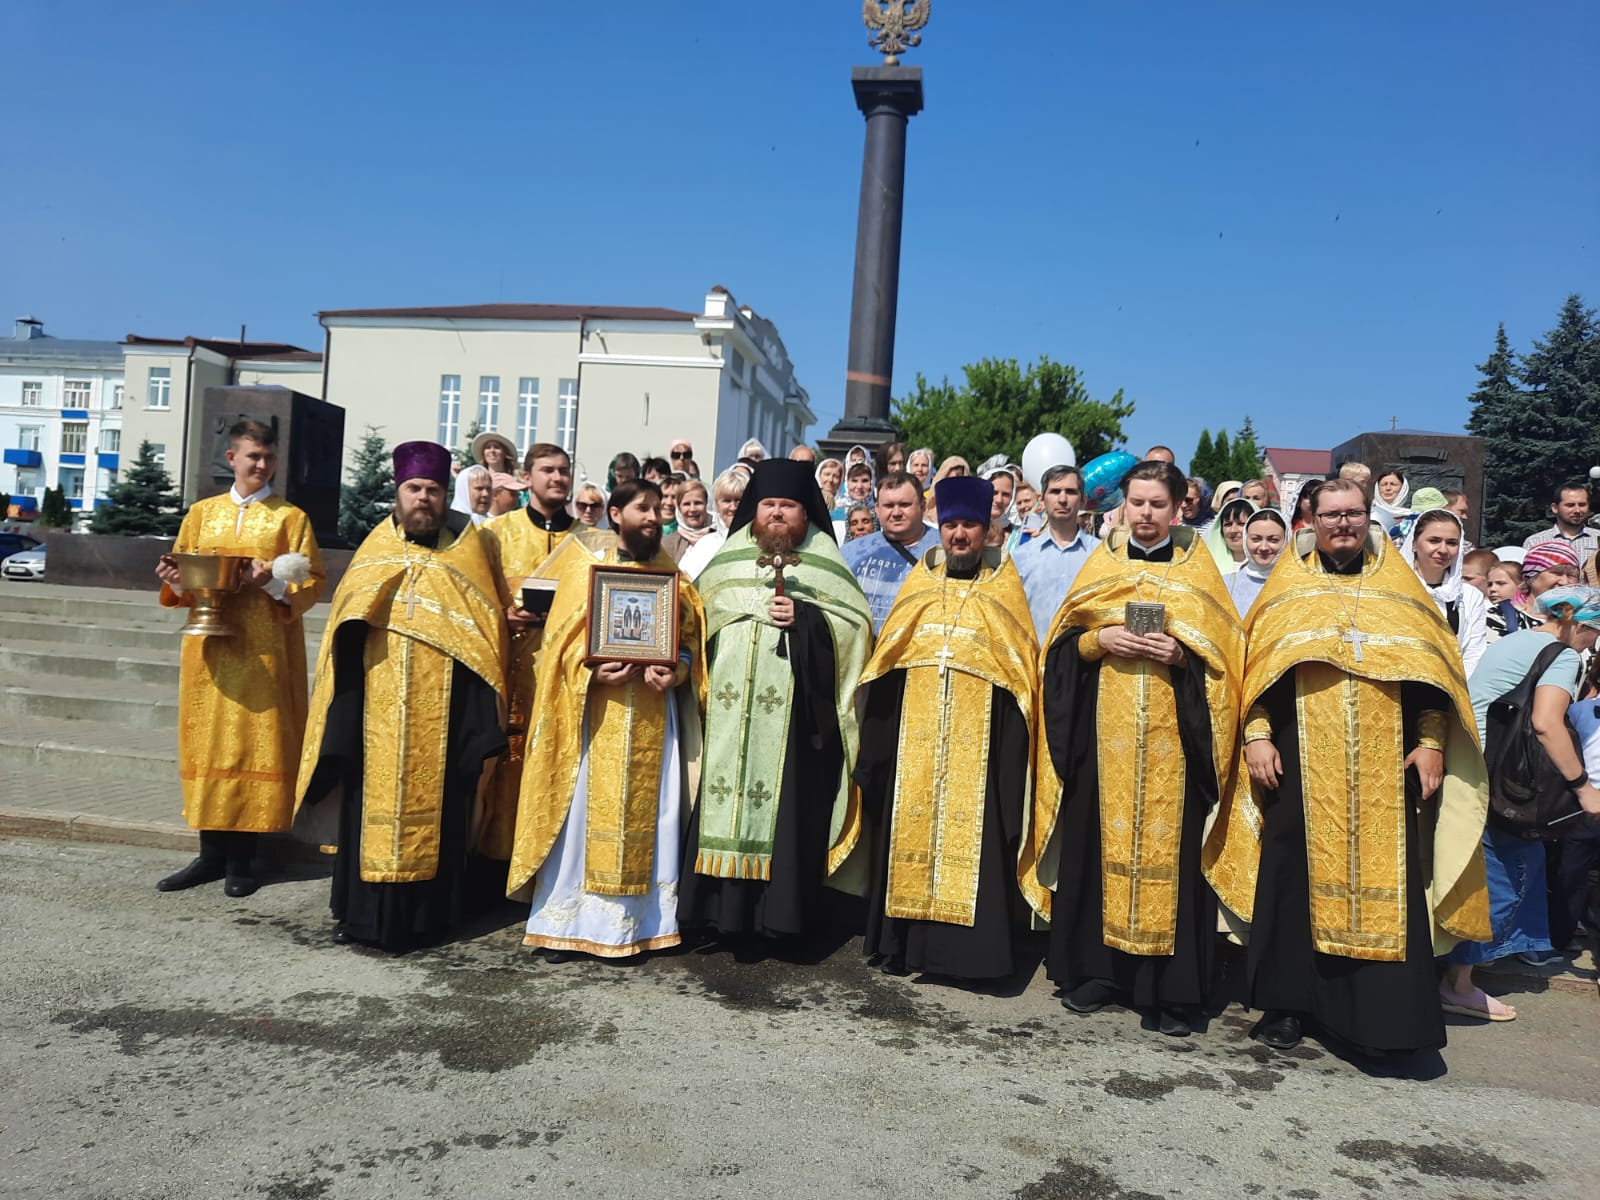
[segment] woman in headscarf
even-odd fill
[[[835,503],[844,481],[844,465],[838,458],[823,458],[816,467],[815,475],[819,488],[822,492],[826,506],[831,509]]]
[[[1545,590],[1535,603],[1548,619],[1541,629],[1512,632],[1488,649],[1468,682],[1479,733],[1488,751],[1488,708],[1524,681],[1542,651],[1555,643],[1564,647],[1535,685],[1533,704],[1538,727],[1550,727],[1551,735],[1539,734],[1552,763],[1565,778],[1582,780],[1578,795],[1586,807],[1597,798],[1583,757],[1574,749],[1563,718],[1577,693],[1582,655],[1593,649],[1600,629],[1600,591],[1586,587],[1560,586]],[[1498,1022],[1514,1020],[1517,1010],[1483,991],[1473,980],[1473,966],[1517,954],[1536,961],[1552,952],[1545,844],[1501,832],[1492,822],[1485,827],[1483,843],[1493,941],[1460,943],[1450,952],[1440,986],[1440,1002],[1445,1012]]]
[[[941,479],[971,475],[971,469],[965,458],[955,455],[947,457],[939,466],[925,495],[925,523],[936,529],[938,525],[937,511],[934,495],[934,488]]]
[[[1417,490],[1411,498],[1411,509],[1400,517],[1390,535],[1397,545],[1403,545],[1411,532],[1421,514],[1435,510],[1444,510],[1447,506],[1445,496],[1440,489],[1425,487]]]
[[[1466,674],[1471,675],[1487,647],[1487,598],[1475,588],[1465,586],[1462,579],[1461,544],[1464,535],[1459,517],[1443,508],[1421,513],[1400,549],[1402,556],[1414,569],[1455,634],[1462,656]]]
[[[1410,485],[1400,471],[1391,469],[1379,474],[1374,483],[1374,493],[1371,500],[1371,517],[1392,539],[1396,536],[1395,531],[1413,511],[1406,505],[1410,492]]]
[[[1224,584],[1234,601],[1239,617],[1243,618],[1257,597],[1286,545],[1288,535],[1287,524],[1275,509],[1261,509],[1249,516],[1244,527],[1245,560],[1233,574],[1224,576]]]
[[[910,452],[906,461],[906,471],[916,479],[925,492],[931,487],[935,461],[934,451],[930,448],[920,448]]]
[[[1204,541],[1216,562],[1219,570],[1225,577],[1240,569],[1246,558],[1244,530],[1249,517],[1258,510],[1252,501],[1236,498],[1222,505],[1217,519],[1205,535]]]
[[[456,480],[456,495],[465,495],[467,506],[466,511],[474,525],[480,525],[489,517],[493,498],[493,473],[485,466],[476,464],[462,470]]]
[[[675,532],[662,537],[662,548],[677,562],[681,562],[688,550],[714,529],[708,489],[702,481],[695,479],[682,484],[677,497],[677,526]]]
[[[1537,617],[1539,611],[1535,602],[1539,596],[1555,587],[1577,583],[1579,570],[1577,554],[1568,542],[1552,540],[1536,544],[1527,550],[1522,563],[1522,587],[1516,602],[1519,610]]]
[[[1213,492],[1211,503],[1213,512],[1219,517],[1224,506],[1239,496],[1242,485],[1241,481],[1235,480],[1227,480],[1218,484]]]

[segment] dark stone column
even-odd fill
[[[873,447],[895,439],[896,433],[890,414],[903,213],[907,129],[909,119],[923,109],[922,70],[918,67],[857,67],[852,72],[853,89],[866,125],[843,419],[820,444],[830,453],[858,442]]]

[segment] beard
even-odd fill
[[[631,529],[619,531],[619,540],[629,557],[638,562],[647,562],[653,559],[660,550],[661,538],[660,532],[646,533],[640,530]]]
[[[443,513],[423,504],[411,509],[398,512],[397,517],[402,533],[411,538],[427,538],[437,535],[443,523]]]
[[[948,571],[958,574],[969,574],[976,571],[982,558],[982,549],[975,549],[967,552],[946,551],[946,561]]]
[[[775,523],[758,519],[753,525],[753,537],[758,547],[766,554],[790,554],[802,539],[802,531],[795,529],[786,522]]]

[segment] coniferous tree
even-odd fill
[[[1220,430],[1213,437],[1213,449],[1217,479],[1208,479],[1214,485],[1224,480],[1242,478],[1232,473],[1234,469],[1233,454],[1226,429]]]
[[[341,491],[338,529],[341,537],[353,544],[358,544],[394,509],[395,489],[392,463],[383,438],[375,427],[368,425],[365,430],[359,447],[353,452],[348,481]]]
[[[1552,427],[1542,402],[1525,396],[1516,381],[1517,364],[1502,322],[1497,329],[1494,352],[1478,368],[1481,378],[1469,401],[1473,407],[1466,426],[1469,432],[1485,439],[1485,500],[1482,522],[1486,538],[1496,542],[1519,541],[1545,524],[1540,499],[1549,491],[1548,480],[1537,467],[1551,449],[1547,435]]]
[[[1251,418],[1247,415],[1236,433],[1231,456],[1230,477],[1244,481],[1260,477],[1262,468],[1261,451],[1257,443],[1256,431]]]
[[[38,525],[42,528],[70,528],[72,523],[72,513],[64,494],[64,486],[59,485],[54,488],[46,487],[41,503],[38,520]]]
[[[1210,430],[1203,429],[1190,462],[1190,475],[1202,477],[1214,487],[1219,480],[1215,474],[1216,460]]]
[[[452,452],[456,463],[463,469],[475,464],[470,448],[475,438],[482,432],[480,420],[475,418],[463,436],[463,444]]]
[[[90,528],[93,533],[130,536],[175,534],[181,522],[181,497],[174,492],[170,475],[156,459],[152,443],[144,441],[134,462],[108,490],[109,503],[95,508]]]

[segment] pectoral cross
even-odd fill
[[[946,674],[950,663],[957,655],[946,641],[940,652],[935,657],[940,659],[938,673],[942,677]]]
[[[415,609],[419,599],[416,591],[415,582],[418,566],[413,564],[408,570],[406,579],[408,594],[402,598],[406,601],[406,617],[408,621],[414,618]]]
[[[1353,626],[1342,637],[1343,641],[1352,646],[1354,660],[1359,663],[1363,660],[1363,644],[1370,638],[1357,628]]]

